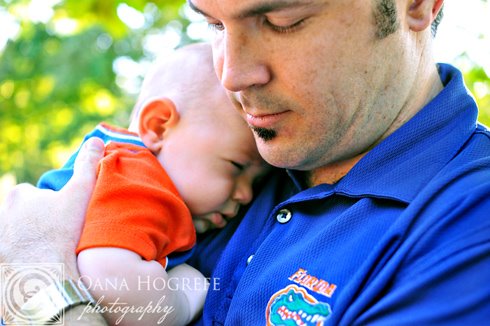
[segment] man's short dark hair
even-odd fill
[[[433,38],[434,36],[435,38],[437,31],[438,27],[444,15],[443,12],[444,5],[443,5],[438,13],[438,14],[433,22],[431,27],[432,31]]]
[[[376,27],[376,38],[382,39],[397,31],[399,27],[399,23],[397,17],[397,10],[395,0],[375,0],[375,4],[374,15]],[[443,17],[443,9],[442,7],[437,16],[433,22],[431,28],[433,37],[436,35],[438,26]]]

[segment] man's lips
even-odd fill
[[[254,127],[272,129],[280,120],[284,118],[288,111],[283,111],[281,112],[269,114],[260,114],[256,115],[248,113],[246,115],[246,119],[249,125],[253,126]]]

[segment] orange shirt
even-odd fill
[[[77,254],[82,250],[98,247],[115,247],[127,249],[137,253],[147,260],[156,260],[166,267],[167,257],[170,253],[185,251],[191,249],[195,243],[196,237],[190,212],[179,195],[173,183],[157,159],[148,149],[132,144],[112,142],[106,146],[105,157],[99,162],[97,183],[91,200],[89,204],[85,224],[77,250]]]

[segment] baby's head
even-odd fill
[[[158,62],[146,77],[136,107],[130,129],[138,133],[145,144],[156,156],[172,180],[195,219],[200,220],[202,225],[210,222],[220,228],[226,224],[226,219],[236,215],[240,206],[251,202],[253,182],[267,172],[267,167],[258,153],[252,132],[233,106],[219,82],[213,69],[211,47],[205,43],[186,47],[176,51],[174,55]]]

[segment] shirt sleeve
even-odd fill
[[[135,145],[112,142],[106,146],[106,154],[99,164],[97,181],[93,195],[88,207],[85,223],[76,253],[89,248],[102,247],[114,247],[127,249],[139,254],[146,260],[157,260],[165,266],[166,262],[166,257],[169,253],[184,251],[192,248],[195,242],[195,231],[190,213],[169,177],[158,161],[149,150]]]

